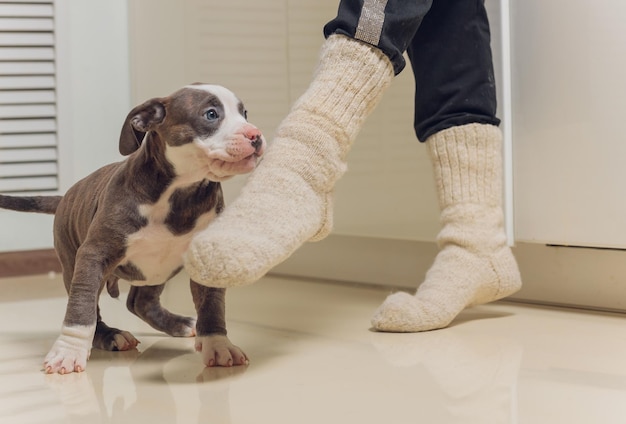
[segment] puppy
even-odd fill
[[[255,126],[247,122],[247,113],[241,101],[228,89],[217,85],[195,84],[180,89],[168,97],[151,99],[130,111],[121,130],[118,150],[127,157],[124,161],[104,166],[71,187],[64,196],[0,197],[0,207],[13,210],[54,214],[54,246],[62,266],[64,283],[69,297],[61,332],[44,361],[45,373],[63,373],[84,371],[92,347],[108,350],[127,350],[135,348],[138,342],[132,334],[106,325],[101,318],[97,299],[105,286],[113,297],[118,295],[118,279],[127,280],[131,286],[127,301],[128,309],[156,329],[173,336],[196,337],[196,348],[207,366],[227,366],[245,364],[248,360],[244,352],[226,337],[224,290],[206,287],[190,280],[191,291],[198,319],[176,315],[161,306],[159,299],[166,283],[182,269],[184,253],[194,235],[205,228],[224,206],[220,182],[238,174],[244,174],[253,170],[266,145],[263,135]]]

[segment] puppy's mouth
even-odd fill
[[[264,139],[260,134],[252,139],[235,139],[226,146],[222,152],[217,154],[215,158],[228,162],[235,162],[246,161],[255,158],[260,158],[264,153],[266,144]]]
[[[265,154],[266,143],[262,135],[258,134],[253,137],[234,137],[227,142],[223,147],[213,150],[204,149],[206,156],[209,160],[208,165],[209,174],[211,179],[225,180],[236,175],[246,174],[252,172],[256,167],[261,158]]]
[[[214,158],[211,162],[210,169],[212,174],[221,179],[227,179],[233,176],[251,173],[262,159],[264,146],[262,146],[249,155],[236,157],[236,156]]]
[[[242,163],[259,160],[263,155],[263,151],[255,151],[251,154],[235,155],[230,155],[227,157],[219,157],[215,158],[217,162],[222,162],[225,164],[235,164]]]

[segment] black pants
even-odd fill
[[[472,123],[499,125],[500,121],[496,116],[496,92],[491,50],[489,24],[483,0],[341,0],[337,17],[323,28],[326,37],[334,33],[340,33],[379,47],[389,57],[397,75],[406,65],[402,54],[406,51],[411,63],[416,83],[414,127],[419,140],[423,141],[437,132],[450,127]]]

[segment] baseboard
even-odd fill
[[[518,243],[513,250],[518,261],[523,280],[523,289],[511,298],[525,302],[582,308],[622,313],[626,312],[626,251],[583,247],[551,246],[528,243]]]
[[[43,249],[39,250],[33,250],[14,252],[0,252],[0,278],[5,277],[11,277],[44,274],[51,272],[61,272],[61,266],[54,249]]]
[[[626,251],[617,251],[588,248],[575,248],[548,246],[530,243],[518,243],[513,249],[519,264],[524,284],[522,290],[508,299],[515,301],[609,311],[626,312]],[[438,251],[435,243],[332,235],[324,241],[306,244],[285,262],[274,269],[274,274],[323,279],[388,287],[390,291],[402,289],[414,291],[433,261]]]
[[[576,247],[548,246],[530,243],[518,243],[513,249],[519,264],[524,284],[522,290],[507,299],[515,301],[590,309],[626,313],[626,251]],[[433,261],[438,251],[435,243],[412,241],[332,235],[324,241],[306,244],[286,261],[273,270],[272,274],[381,286],[389,289],[414,291]],[[11,277],[61,272],[61,267],[53,249],[0,253],[0,277]]]

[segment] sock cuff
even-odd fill
[[[370,45],[343,35],[332,35],[325,42],[321,49],[319,62],[312,81],[306,91],[296,102],[288,115],[278,127],[273,145],[284,145],[280,152],[281,157],[274,157],[273,148],[268,149],[264,160],[271,158],[275,166],[290,169],[301,176],[317,191],[325,193],[330,191],[346,169],[346,157],[364,121],[377,104],[394,76],[392,63],[380,50]]]
[[[292,111],[302,111],[318,118],[316,124],[324,126],[330,133],[343,132],[340,136],[346,142],[340,142],[340,147],[345,156],[367,116],[375,107],[394,77],[393,67],[387,56],[380,50],[368,44],[340,34],[334,34],[327,39],[321,49],[319,61],[312,82],[306,91],[294,104]]]
[[[502,137],[500,129],[496,126],[484,124],[469,124],[454,127],[441,131],[428,138],[426,142],[433,167],[440,207],[443,210],[450,206],[464,203],[479,204],[492,207],[502,207]]]

